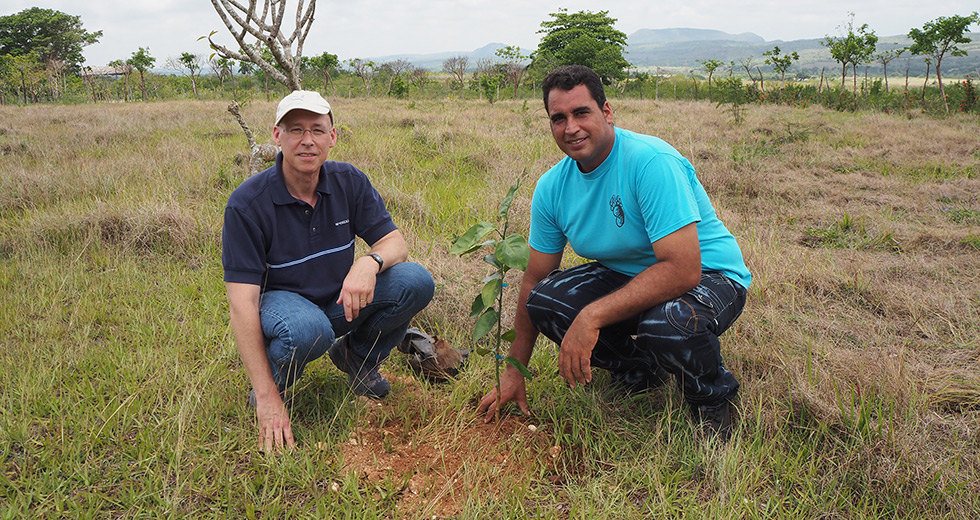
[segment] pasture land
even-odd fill
[[[528,385],[533,416],[508,415],[500,424],[484,425],[473,404],[491,384],[492,362],[475,354],[457,382],[437,385],[415,379],[397,351],[383,368],[395,390],[381,403],[356,399],[346,393],[346,378],[324,359],[312,365],[292,395],[296,450],[278,457],[258,453],[254,417],[245,407],[248,384],[232,340],[221,274],[220,231],[225,198],[246,176],[245,137],[221,101],[0,108],[0,517],[643,518],[971,518],[980,510],[980,129],[976,115],[940,119],[750,105],[740,126],[707,102],[611,100],[618,125],[664,137],[693,162],[721,217],[739,239],[754,277],[744,315],[722,339],[727,365],[743,384],[737,434],[725,447],[698,440],[678,390],[667,388],[626,397],[610,391],[603,372],[589,388],[569,391],[556,375],[556,349],[542,340],[529,366],[537,377]],[[488,268],[479,260],[448,255],[450,240],[479,219],[490,219],[508,186],[522,178],[511,223],[525,233],[533,181],[560,157],[538,102],[461,102],[334,99],[341,139],[332,157],[359,165],[376,184],[409,242],[413,258],[431,269],[437,283],[436,299],[415,324],[467,348],[470,302]],[[242,112],[266,143],[275,104],[252,101]]]

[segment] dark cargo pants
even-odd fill
[[[639,379],[655,373],[659,367],[674,375],[688,402],[694,406],[715,404],[735,397],[740,384],[723,365],[718,336],[728,329],[741,313],[746,300],[746,290],[719,272],[703,272],[700,284],[684,295],[656,306],[627,320],[602,328],[591,358],[592,366],[609,370],[621,379]],[[630,281],[632,277],[610,270],[595,261],[562,271],[556,271],[537,284],[528,297],[527,308],[531,320],[537,330],[559,345],[577,314],[588,304],[620,288]]]

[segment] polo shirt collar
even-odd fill
[[[273,202],[278,205],[285,205],[297,203],[297,199],[291,195],[286,187],[282,167],[283,155],[281,151],[276,156],[273,175],[270,181],[270,185]],[[316,191],[324,195],[330,195],[330,190],[326,178],[325,166],[321,166]]]

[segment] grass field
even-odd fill
[[[246,176],[245,138],[221,101],[0,108],[0,512],[0,518],[318,517],[323,518],[975,518],[980,507],[980,124],[975,115],[941,119],[751,105],[740,125],[710,103],[611,100],[618,125],[663,137],[693,162],[722,219],[739,239],[754,278],[744,315],[722,339],[726,365],[743,383],[737,433],[721,447],[696,437],[679,392],[673,387],[627,398],[609,390],[604,372],[587,389],[567,390],[556,374],[556,348],[541,341],[530,364],[532,416],[509,415],[499,423],[485,426],[473,407],[492,380],[492,361],[474,354],[461,377],[449,385],[416,380],[397,351],[382,369],[395,388],[384,402],[365,401],[347,394],[346,377],[325,360],[313,364],[295,390],[292,420],[299,447],[283,456],[259,454],[253,415],[245,406],[248,383],[230,334],[220,261],[220,223],[226,197]],[[511,224],[526,233],[531,190],[538,175],[560,158],[539,104],[335,99],[340,137],[332,158],[353,162],[369,174],[408,239],[413,259],[430,268],[438,285],[434,301],[415,324],[468,349],[470,303],[487,268],[478,258],[459,259],[447,253],[451,239],[478,220],[491,218],[509,185],[522,178]],[[263,136],[275,104],[254,101],[242,111]]]

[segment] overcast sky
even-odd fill
[[[781,0],[602,0],[334,0],[318,0],[314,23],[304,49],[304,55],[315,55],[327,50],[342,59],[374,57],[397,54],[420,54],[474,50],[492,42],[532,49],[538,46],[540,23],[563,6],[570,12],[608,10],[609,16],[618,20],[614,27],[628,35],[640,29],[691,28],[719,30],[731,33],[752,32],[770,41],[815,38],[838,34],[838,27],[846,21],[848,12],[855,12],[855,26],[865,23],[881,37],[902,34],[939,16],[967,15],[980,7],[978,0],[811,0],[804,2]],[[128,58],[140,47],[148,47],[159,68],[169,58],[185,52],[211,54],[206,42],[197,38],[217,30],[216,41],[230,46],[234,44],[209,0],[0,0],[0,15],[8,15],[36,6],[80,16],[86,31],[104,31],[99,43],[84,48],[87,65],[104,65],[114,59]],[[287,19],[292,20],[296,0],[288,0]]]

